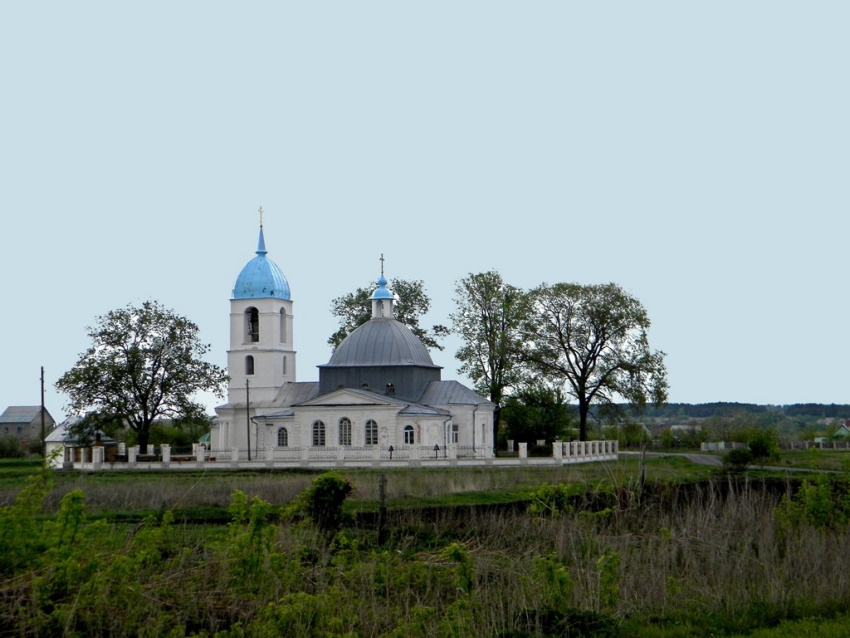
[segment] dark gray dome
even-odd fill
[[[418,338],[406,326],[392,318],[373,318],[353,331],[336,349],[327,365],[336,367],[371,366],[414,366],[435,367],[427,350]]]

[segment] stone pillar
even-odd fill
[[[518,444],[519,458],[522,459],[528,459],[528,444],[525,442],[521,442]]]
[[[306,446],[302,448],[301,453],[301,459],[304,461],[309,461],[310,455],[310,447]]]
[[[339,461],[343,461],[345,460],[346,452],[346,446],[342,445],[340,445],[337,449],[337,460]]]
[[[563,443],[556,439],[553,443],[553,458],[557,460],[563,459]]]
[[[120,442],[118,443],[118,447],[117,454],[120,456],[126,456],[127,454],[127,450],[126,443],[124,442]]]
[[[205,447],[202,445],[197,445],[196,448],[195,453],[196,463],[203,464],[205,460]]]
[[[447,455],[449,459],[457,459],[457,452],[458,454],[457,445],[455,444],[451,444],[447,446]]]
[[[104,459],[104,448],[101,446],[96,446],[92,448],[92,456],[93,470],[101,469]]]
[[[131,446],[128,451],[128,464],[133,465],[137,464],[137,459],[139,451],[139,446]]]
[[[162,460],[163,464],[169,464],[171,461],[171,448],[170,444],[161,444],[161,452]]]
[[[90,448],[81,448],[81,463],[85,464],[89,462],[89,456]]]
[[[240,450],[237,448],[232,448],[231,453],[231,462],[233,466],[238,466],[240,454]]]
[[[515,451],[515,441],[512,439],[508,439],[507,442],[507,452],[511,452]]]
[[[410,457],[409,455],[410,460],[420,460],[421,456],[421,449],[419,445],[414,445],[410,447]]]
[[[380,461],[381,457],[381,449],[379,445],[374,445],[372,451],[372,459],[376,461]]]
[[[267,446],[265,450],[265,457],[266,461],[270,463],[274,461],[274,447],[270,446]]]

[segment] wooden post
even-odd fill
[[[381,473],[378,480],[379,500],[378,525],[378,544],[383,545],[386,541],[386,479],[385,474]]]

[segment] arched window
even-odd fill
[[[325,425],[322,421],[318,420],[312,424],[312,445],[315,447],[324,447],[326,439],[325,436],[326,434]]]
[[[378,444],[378,426],[375,421],[370,419],[366,422],[365,427],[365,445],[369,446]]]
[[[246,330],[246,342],[259,342],[259,314],[257,308],[253,307],[248,307],[245,312]]]
[[[245,358],[245,375],[254,375],[254,357],[251,355],[247,355]]]
[[[415,436],[414,429],[412,425],[406,425],[403,430],[404,440],[404,445],[411,445],[415,444]]]
[[[280,427],[277,433],[277,445],[280,447],[288,447],[288,430],[284,427]]]
[[[280,308],[280,343],[286,343],[286,311],[284,308]]]
[[[339,445],[347,446],[351,446],[351,440],[352,426],[351,421],[346,417],[344,417],[339,420]]]

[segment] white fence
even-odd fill
[[[361,447],[346,446],[328,447],[273,447],[257,450],[238,449],[226,450],[207,450],[198,444],[190,455],[174,455],[168,445],[161,446],[158,454],[140,455],[138,446],[127,448],[126,460],[105,461],[103,447],[84,448],[80,456],[81,460],[65,463],[64,468],[89,471],[112,470],[164,470],[225,469],[365,467],[479,466],[556,465],[616,460],[618,455],[617,441],[556,442],[552,446],[552,455],[548,457],[528,457],[528,443],[518,443],[518,456],[497,459],[490,448],[452,445],[444,447],[404,446],[392,447],[371,446]]]

